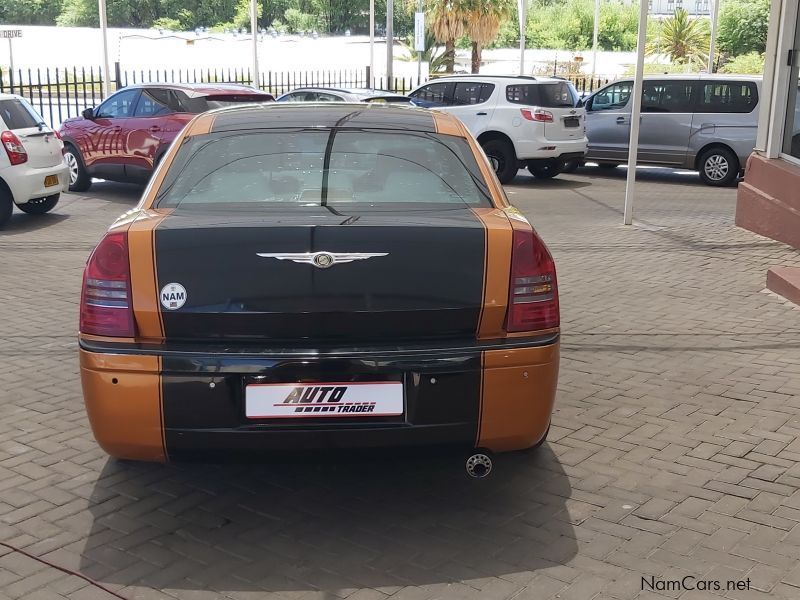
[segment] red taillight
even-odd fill
[[[553,113],[545,110],[539,109],[533,110],[525,108],[520,109],[522,115],[526,120],[540,122],[554,122],[554,117]]]
[[[510,279],[510,288],[506,327],[506,332],[523,332],[555,328],[560,326],[558,295],[555,266],[552,256],[542,240],[527,222],[511,218],[513,235],[512,261]]]
[[[18,165],[27,162],[28,158],[27,152],[18,137],[11,131],[2,131],[0,135],[0,140],[7,153],[11,165]]]
[[[84,271],[80,317],[80,333],[117,337],[135,337],[135,331],[131,298],[131,288],[127,232],[113,232],[106,235],[99,243],[90,256]]]

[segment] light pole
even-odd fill
[[[709,53],[708,70],[709,73],[713,73],[715,48],[717,33],[720,0],[711,0],[712,4],[713,4],[711,22],[711,32]]]
[[[593,27],[592,65],[590,88],[591,90],[596,75],[597,53],[599,32],[600,10],[600,0],[595,0],[594,22]]]
[[[259,61],[258,60],[258,25],[257,21],[258,17],[257,12],[257,6],[258,0],[251,0],[250,12],[251,22],[252,46],[252,61],[253,75],[252,79],[256,89],[260,89]]]
[[[104,69],[102,86],[104,98],[109,96],[110,92],[110,75],[108,53],[107,30],[106,0],[98,0],[99,10],[99,16],[101,32],[103,53],[103,67]]]
[[[387,61],[386,72],[388,89],[394,92],[393,77],[393,0],[387,0],[386,29]]]
[[[632,105],[630,127],[628,166],[624,211],[624,225],[631,225],[633,217],[633,206],[635,197],[636,167],[638,155],[638,147],[642,96],[643,92],[643,78],[648,8],[647,2],[641,1],[638,27],[637,54],[634,83],[632,92]]]
[[[375,0],[370,0],[369,15],[369,54],[370,58],[369,63],[370,66],[368,87],[373,90],[374,86],[374,44],[375,22]]]
[[[525,36],[527,15],[527,0],[518,0],[518,15],[520,39],[520,59],[519,74],[524,76],[524,56],[526,44]]]

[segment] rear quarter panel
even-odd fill
[[[694,113],[692,121],[692,129],[687,156],[686,166],[694,169],[696,159],[705,147],[714,143],[722,144],[731,148],[739,158],[741,168],[743,168],[748,156],[752,153],[756,140],[758,121],[758,108],[749,113]]]

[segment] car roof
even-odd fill
[[[745,75],[735,74],[729,75],[716,73],[712,74],[706,73],[678,74],[648,74],[643,77],[644,81],[669,79],[682,80],[711,80],[709,81],[721,80],[761,81],[763,77],[756,75]],[[618,81],[633,81],[633,76],[619,78],[619,79],[609,82],[609,85]]]
[[[282,103],[254,104],[221,108],[204,113],[213,118],[211,132],[261,128],[329,128],[340,127],[385,129],[432,132],[437,132],[437,122],[446,121],[452,125],[451,129],[458,130],[458,120],[451,115],[404,105],[400,106],[389,103],[338,103],[323,102],[319,103]],[[310,112],[309,107],[315,108]]]
[[[363,88],[345,88],[314,86],[305,86],[303,87],[299,87],[286,92],[286,94],[297,92],[315,91],[341,93],[367,97],[372,96],[384,96],[388,95],[403,96],[403,94],[386,90]]]
[[[183,91],[191,97],[195,97],[215,95],[234,95],[238,94],[259,95],[271,96],[271,94],[243,84],[227,83],[167,83],[152,82],[148,83],[140,83],[128,85],[120,89],[143,89],[156,87]]]
[[[440,76],[425,83],[434,83],[442,80],[449,81],[464,80],[468,81],[491,82],[500,80],[510,83],[552,83],[569,81],[563,78],[553,77],[544,77],[521,75],[494,75],[490,74],[486,75],[482,74],[473,75],[465,74],[452,75]]]

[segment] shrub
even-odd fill
[[[749,52],[749,53],[737,56],[726,62],[718,71],[729,74],[764,74],[765,54],[756,52]]]

